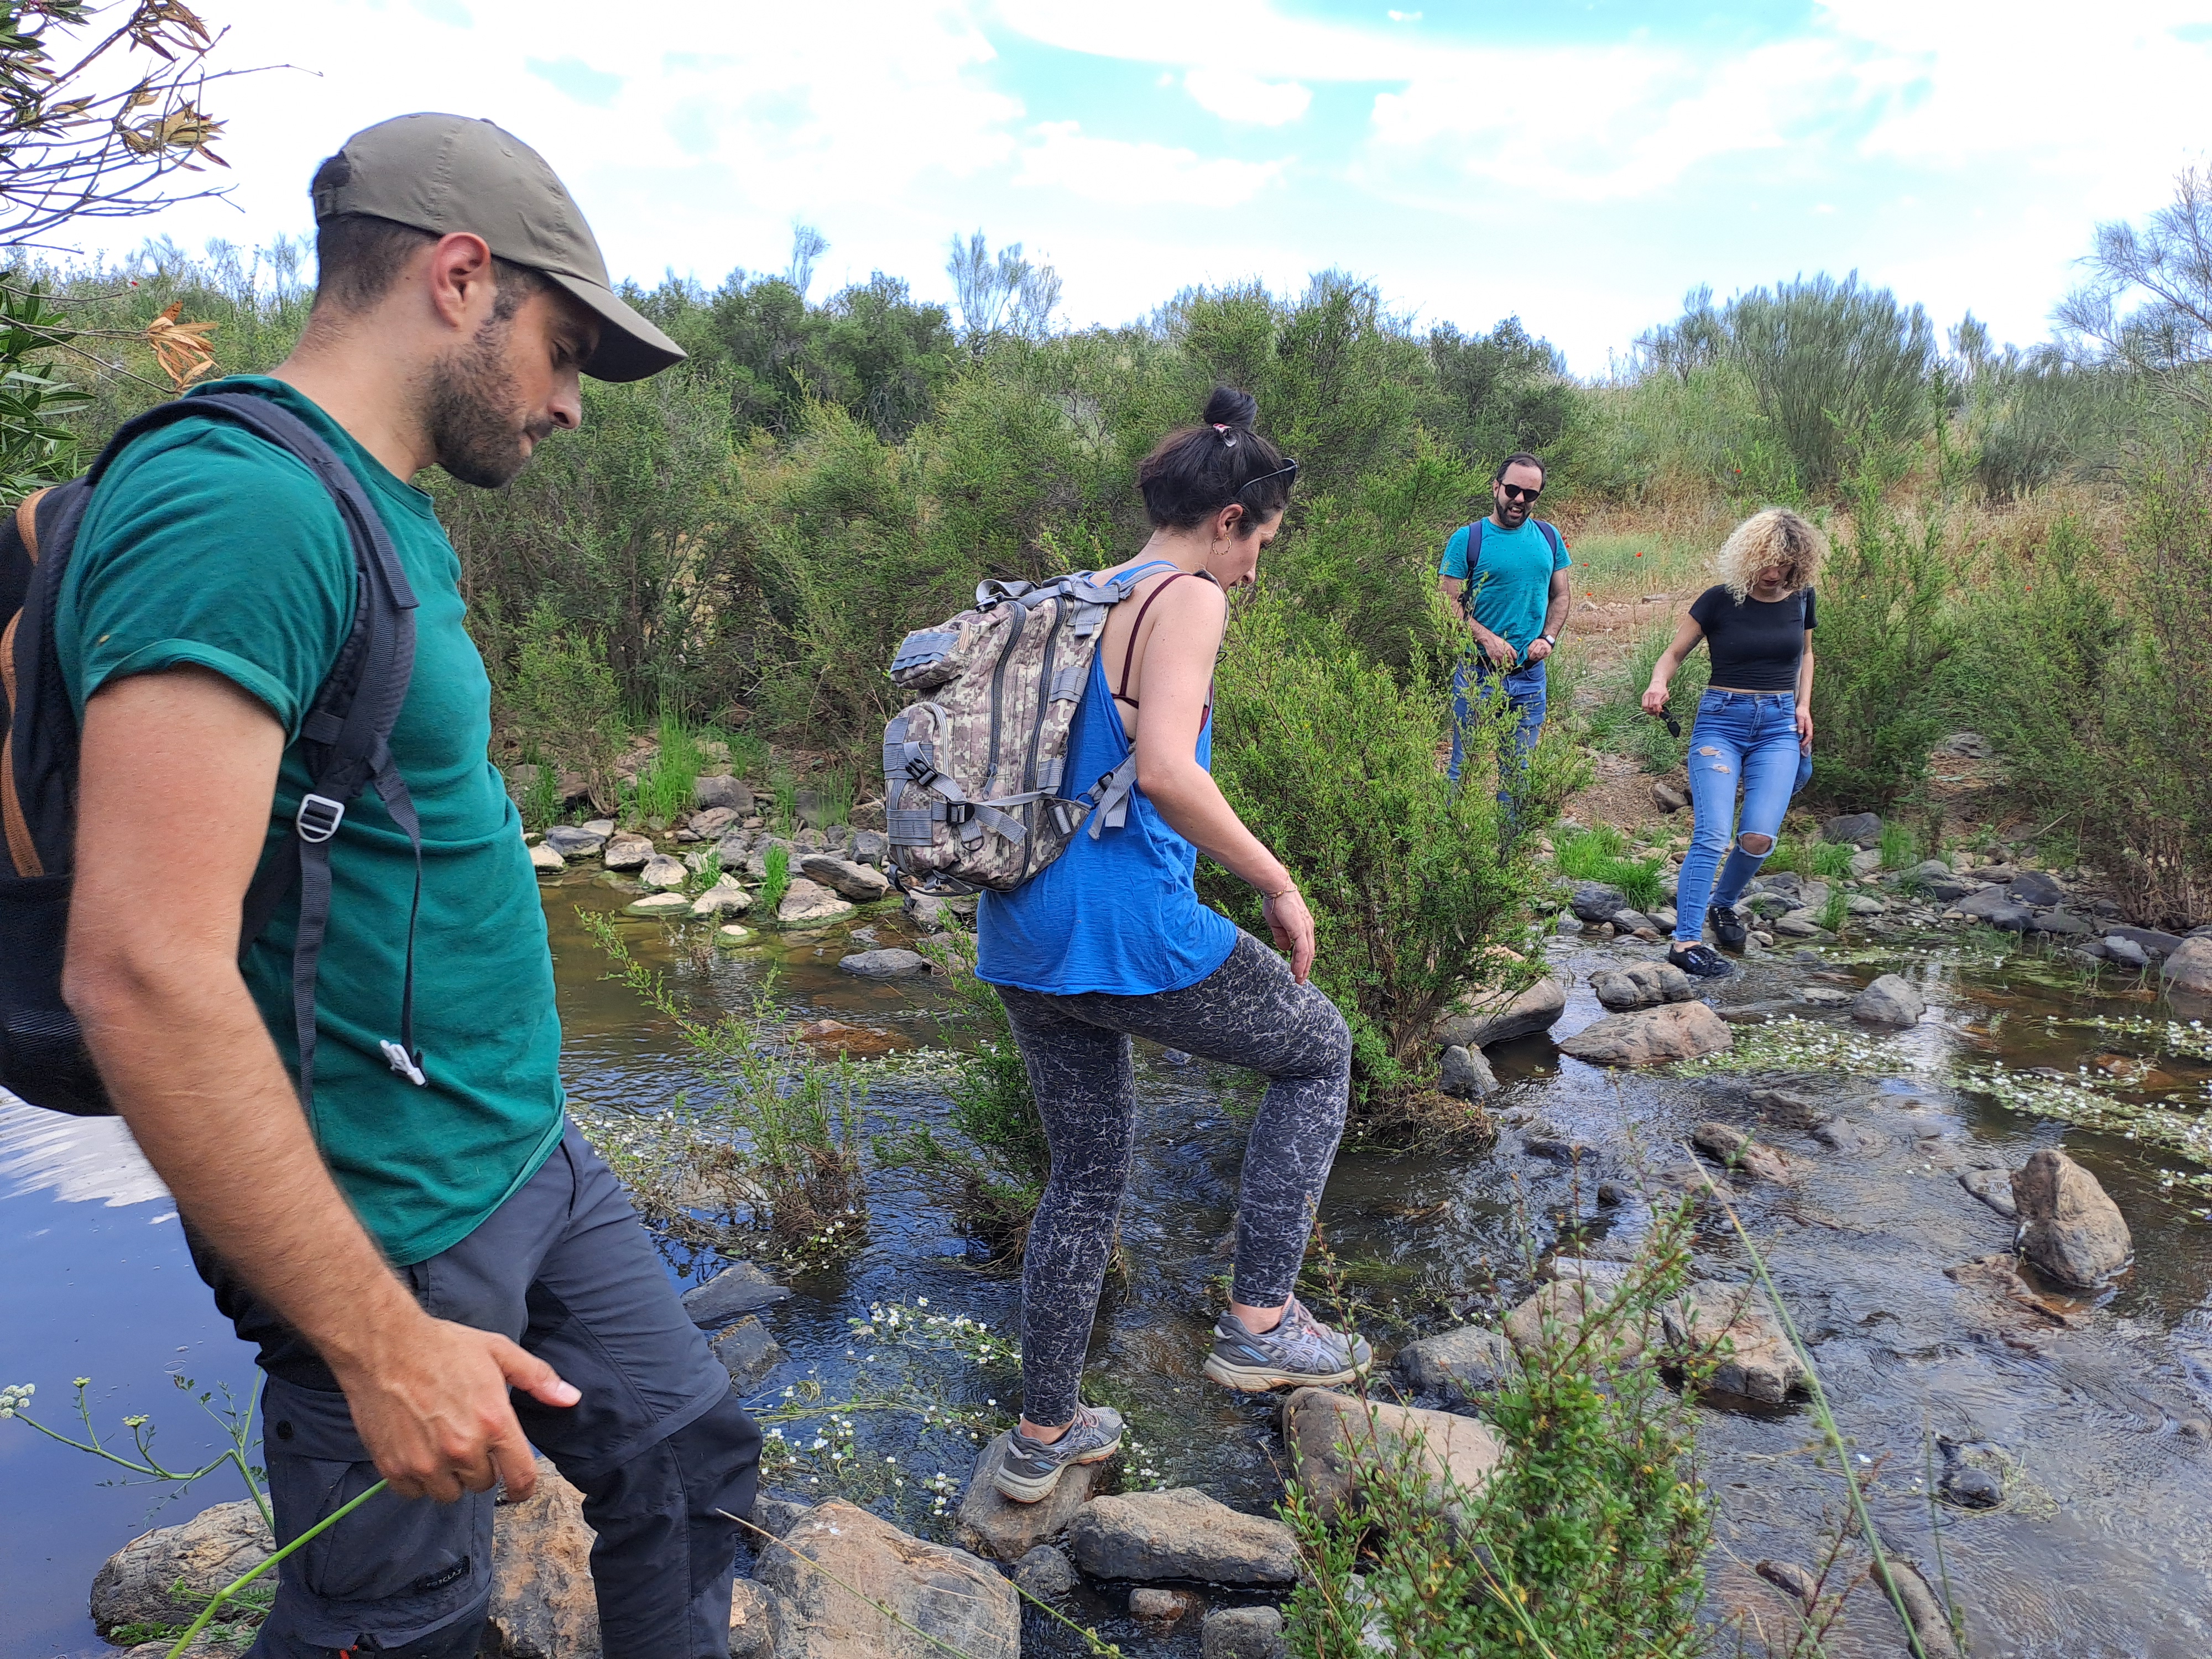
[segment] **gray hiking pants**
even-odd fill
[[[431,1316],[502,1334],[546,1361],[583,1396],[573,1408],[550,1408],[519,1392],[511,1396],[526,1434],[583,1493],[584,1516],[597,1531],[591,1565],[605,1659],[726,1659],[738,1525],[716,1513],[751,1514],[761,1436],[731,1391],[730,1378],[682,1309],[648,1238],[611,1172],[572,1125],[545,1165],[459,1245],[398,1273]],[[276,1603],[251,1650],[251,1659],[318,1659],[345,1649],[434,1659],[475,1655],[492,1586],[493,1492],[469,1493],[451,1505],[385,1492],[281,1564]],[[378,1480],[331,1373],[311,1347],[195,1237],[194,1261],[242,1339],[258,1345],[264,1373],[264,1448],[278,1540],[289,1542]]]
[[[1051,1153],[1051,1175],[1030,1228],[1024,1256],[1023,1331],[1024,1414],[1036,1424],[1058,1426],[1072,1419],[1119,1210],[1133,1161],[1137,1108],[1130,1036],[1139,1036],[1206,1060],[1251,1068],[1271,1079],[1249,1135],[1240,1181],[1233,1297],[1251,1306],[1278,1306],[1291,1294],[1344,1123],[1352,1047],[1344,1017],[1318,987],[1297,984],[1280,957],[1242,931],[1224,965],[1193,988],[1146,995],[1047,994],[998,986],[1036,1100]]]

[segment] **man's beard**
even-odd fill
[[[520,418],[514,411],[519,401],[502,357],[511,323],[488,319],[471,343],[445,359],[427,392],[424,413],[426,428],[438,464],[459,482],[483,488],[497,489],[512,481],[529,459],[524,436],[538,441],[551,429],[550,422],[539,426]]]

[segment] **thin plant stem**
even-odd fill
[[[387,1480],[380,1480],[258,1565],[217,1591],[191,1625],[166,1653],[164,1659],[180,1659],[202,1630],[211,1621],[218,1609],[257,1578],[387,1487]]]

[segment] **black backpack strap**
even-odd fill
[[[125,442],[149,426],[196,416],[213,416],[244,428],[302,461],[329,491],[346,525],[355,553],[359,591],[353,627],[301,726],[301,739],[312,781],[294,817],[294,856],[265,860],[246,893],[241,923],[240,957],[260,935],[296,879],[301,890],[293,956],[293,994],[300,1096],[311,1120],[316,1046],[315,990],[331,906],[330,845],[351,802],[371,784],[409,840],[416,866],[399,1014],[399,1040],[381,1044],[391,1066],[419,1085],[426,1081],[412,1040],[413,954],[422,880],[420,822],[390,752],[389,739],[409,688],[414,657],[414,596],[382,520],[361,483],[329,445],[297,416],[270,398],[250,393],[212,392],[179,400],[130,422],[94,465],[94,479]]]
[[[1483,520],[1479,519],[1469,522],[1468,527],[1468,571],[1461,597],[1463,612],[1471,623],[1474,617],[1475,579],[1480,559],[1483,537]]]

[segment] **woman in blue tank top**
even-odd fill
[[[1110,1456],[1121,1444],[1119,1414],[1080,1402],[1079,1382],[1135,1141],[1132,1036],[1261,1073],[1270,1083],[1249,1138],[1239,1193],[1234,1284],[1202,1369],[1210,1378],[1241,1391],[1348,1382],[1370,1363],[1368,1344],[1316,1321],[1291,1294],[1346,1111],[1352,1044],[1343,1016],[1307,978],[1315,950],[1313,921],[1289,872],[1239,821],[1211,776],[1212,678],[1226,621],[1226,589],[1251,582],[1261,550],[1278,531],[1297,468],[1252,429],[1253,398],[1217,387],[1200,423],[1168,434],[1138,472],[1153,534],[1139,556],[1102,574],[1139,576],[1129,599],[1112,608],[1069,737],[1068,777],[1103,777],[1134,753],[1138,779],[1124,827],[1076,835],[1054,864],[1012,893],[985,892],[979,908],[977,974],[999,989],[1025,1063],[1051,1152],[1051,1174],[1027,1237],[1023,1321],[1024,1415],[992,1477],[998,1492],[1019,1503],[1042,1500],[1068,1467]],[[1255,887],[1280,956],[1197,900],[1193,877],[1200,851]]]

